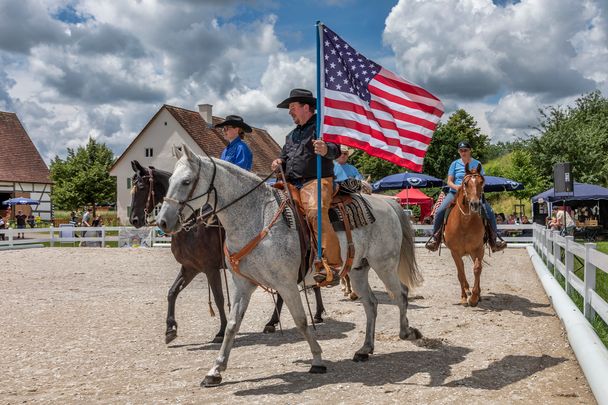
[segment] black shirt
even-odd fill
[[[288,182],[297,181],[303,182],[317,178],[316,167],[316,156],[312,140],[316,139],[316,113],[303,125],[299,125],[287,135],[285,145],[283,146],[280,158],[283,160],[283,167]],[[327,143],[328,150],[327,154],[321,158],[321,177],[333,177],[333,164],[332,160],[336,159],[340,154],[340,150],[338,145],[333,143]]]

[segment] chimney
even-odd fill
[[[212,105],[210,104],[200,104],[198,105],[199,113],[203,119],[207,124],[210,128],[212,125]]]

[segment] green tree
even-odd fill
[[[67,156],[65,160],[57,156],[51,161],[50,170],[53,183],[53,204],[60,209],[73,209],[87,205],[95,206],[101,202],[114,202],[116,198],[116,178],[109,176],[109,170],[114,161],[113,153],[105,144],[97,142],[90,137],[85,147],[80,147],[75,151],[71,148],[67,148]]]
[[[540,111],[541,121],[538,128],[540,135],[530,141],[531,162],[547,182],[551,183],[553,165],[560,162],[568,162],[572,163],[573,176],[576,181],[599,184],[608,186],[608,156],[606,152],[608,148],[608,99],[604,98],[599,91],[595,91],[576,100],[574,106],[565,108],[559,107],[551,107]]]
[[[471,145],[473,150],[473,156],[480,161],[485,161],[489,143],[488,136],[481,133],[474,118],[463,109],[460,109],[451,115],[446,124],[439,123],[436,129],[424,160],[423,167],[424,173],[440,178],[446,178],[449,166],[453,160],[457,158],[457,145],[459,141],[464,140],[468,141]]]
[[[388,175],[407,171],[407,169],[394,164],[386,160],[371,156],[361,150],[357,149],[349,159],[350,163],[354,165],[365,177],[370,176],[372,182],[376,181]]]

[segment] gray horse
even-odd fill
[[[165,200],[157,217],[157,224],[167,233],[180,230],[182,219],[190,216],[192,211],[208,201],[216,202],[217,215],[226,230],[226,246],[229,252],[236,253],[268,226],[279,209],[274,189],[261,183],[260,178],[229,163],[194,154],[187,146],[175,149],[177,160]],[[374,350],[375,326],[378,302],[368,282],[368,269],[373,268],[400,309],[400,338],[413,340],[421,337],[420,331],[410,326],[407,317],[407,298],[409,289],[423,281],[415,260],[413,231],[400,206],[390,199],[372,195],[364,197],[372,208],[377,221],[367,226],[352,231],[356,252],[350,276],[353,288],[363,304],[367,320],[364,344],[354,355],[353,361],[366,361]],[[232,308],[220,353],[201,385],[206,387],[219,385],[222,379],[221,372],[226,370],[230,351],[253,292],[256,288],[255,282],[274,289],[282,295],[298,329],[307,341],[313,356],[310,373],[325,373],[320,346],[307,327],[307,320],[297,284],[300,263],[298,231],[289,227],[286,221],[279,219],[260,242],[239,264],[241,275],[231,272],[235,286]],[[347,241],[344,232],[338,232],[342,253],[346,252]]]

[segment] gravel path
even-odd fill
[[[2,252],[0,272],[2,326],[0,330],[0,404],[33,403],[232,403],[429,403],[596,403],[524,249],[511,249],[488,258],[482,276],[482,301],[476,309],[459,306],[459,289],[452,260],[445,249],[441,257],[417,248],[418,260],[427,281],[411,295],[409,317],[411,325],[420,329],[425,338],[417,343],[398,340],[398,314],[375,275],[371,282],[379,300],[375,353],[367,363],[355,363],[350,360],[363,341],[364,316],[361,304],[345,300],[337,288],[324,290],[326,321],[317,331],[329,371],[326,375],[308,375],[310,352],[286,315],[283,320],[284,334],[265,335],[260,333],[272,310],[272,300],[267,294],[256,291],[236,341],[222,387],[203,389],[198,386],[216,356],[220,345],[208,343],[217,331],[219,321],[208,314],[206,279],[201,275],[181,294],[177,304],[178,338],[168,346],[164,344],[166,294],[179,268],[168,249],[49,248]]]

